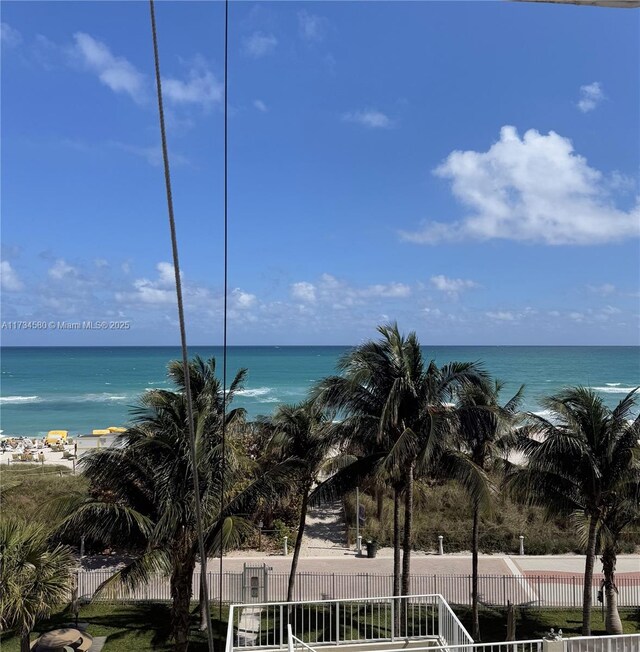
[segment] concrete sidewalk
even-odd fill
[[[534,556],[502,555],[479,555],[479,572],[483,575],[518,575],[533,573],[567,573],[580,575],[584,573],[585,557],[580,555]],[[354,551],[343,550],[343,556],[303,557],[299,558],[298,573],[326,573],[349,574],[365,573],[385,575],[393,574],[393,557],[387,554],[378,555],[375,559],[356,556]],[[411,564],[412,573],[416,575],[465,575],[471,573],[471,554],[434,555],[423,554],[412,555]],[[275,555],[249,556],[234,555],[223,557],[223,568],[225,572],[238,572],[242,570],[245,563],[254,564],[266,563],[276,573],[290,572],[291,554],[287,557]],[[622,555],[618,557],[616,575],[640,576],[640,555]],[[219,558],[209,560],[209,571],[217,572],[219,565]],[[594,571],[599,574],[602,570],[600,562],[596,560]]]

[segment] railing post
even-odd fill
[[[278,607],[280,607],[279,628],[280,632],[280,636],[279,647],[282,647],[283,637],[284,632],[283,627],[283,606],[282,604]]]
[[[288,652],[294,652],[293,637],[291,625],[292,624],[288,623],[287,628],[287,634],[288,638],[287,642]]]
[[[395,642],[395,633],[396,629],[395,622],[395,599],[391,599],[391,640]]]
[[[339,611],[340,603],[336,601],[336,645],[340,645],[340,631],[339,633],[340,625],[340,620]]]

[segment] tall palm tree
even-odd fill
[[[445,402],[460,384],[479,382],[484,376],[480,367],[473,363],[451,363],[440,368],[433,361],[425,368],[420,344],[415,332],[403,337],[396,324],[379,326],[380,340],[366,342],[346,354],[337,364],[343,375],[326,378],[314,390],[315,399],[345,415],[344,430],[350,432],[352,440],[360,438],[369,450],[369,454],[355,462],[353,467],[344,469],[342,475],[328,481],[327,488],[341,484],[350,475],[353,483],[363,475],[382,472],[389,478],[394,490],[394,595],[408,594],[410,585],[410,561],[412,546],[414,481],[417,473],[425,472],[439,451],[439,429],[436,425]],[[400,535],[400,502],[402,496],[404,500],[403,536]],[[449,456],[452,472],[460,471],[460,466]],[[467,481],[475,482],[478,478],[467,473]],[[400,542],[402,538],[402,566],[400,570]],[[323,486],[316,495],[322,495]]]
[[[593,570],[597,547],[597,534],[606,517],[608,507],[615,502],[615,498],[638,480],[640,473],[639,421],[631,422],[630,418],[635,405],[635,389],[631,392],[613,409],[608,408],[598,394],[589,388],[577,387],[567,389],[544,400],[543,405],[551,414],[549,419],[530,413],[532,434],[538,435],[527,443],[528,460],[525,467],[517,470],[510,476],[509,485],[515,496],[528,502],[546,507],[549,512],[559,514],[573,514],[586,520],[585,568],[583,594],[582,635],[590,635]]]
[[[404,429],[390,451],[384,463],[400,466],[407,477],[405,487],[402,595],[408,594],[410,585],[410,553],[412,548],[413,506],[414,480],[418,477],[438,476],[459,481],[470,495],[476,495],[480,505],[486,504],[488,499],[485,474],[464,456],[451,449],[447,435],[447,416],[449,412],[449,403],[455,396],[458,389],[464,386],[474,386],[486,380],[486,373],[480,364],[467,362],[451,362],[440,367],[432,360],[414,383],[417,400],[410,420],[403,420]]]
[[[306,523],[310,492],[314,486],[331,450],[334,439],[330,421],[318,403],[309,401],[296,405],[280,405],[266,425],[273,431],[269,447],[278,453],[281,459],[298,459],[296,478],[296,491],[302,498],[297,534],[288,583],[287,601],[292,601],[298,562]]]
[[[105,591],[120,584],[131,587],[147,582],[153,573],[160,572],[170,575],[172,633],[176,652],[184,652],[188,646],[192,577],[198,554],[197,533],[184,374],[180,363],[169,364],[169,376],[178,385],[179,391],[151,390],[144,393],[134,413],[134,425],[121,435],[112,447],[94,452],[82,460],[83,470],[91,485],[92,497],[76,507],[61,527],[63,534],[82,530],[88,539],[135,549],[137,553],[133,561],[108,580],[101,589]],[[291,468],[289,460],[265,470],[246,456],[234,433],[243,426],[243,410],[226,410],[245,377],[245,370],[239,371],[225,394],[215,374],[215,361],[196,358],[189,363],[196,439],[196,451],[205,547],[208,554],[215,554],[251,531],[251,525],[241,516],[251,510],[260,498],[273,498],[287,486]],[[225,446],[222,440],[223,419],[227,435]]]
[[[451,411],[449,424],[452,431],[454,446],[467,457],[469,462],[483,472],[492,470],[498,461],[505,458],[513,438],[510,428],[521,402],[524,386],[502,407],[499,403],[499,395],[503,385],[499,380],[474,384],[464,384],[457,393],[456,405]],[[483,495],[489,487],[485,487],[485,492],[473,492],[470,496],[473,515],[472,538],[472,638],[480,642],[478,580],[479,529]]]
[[[70,548],[60,544],[50,544],[49,533],[41,524],[29,524],[11,519],[1,519],[0,527],[0,629],[15,629],[20,638],[20,652],[30,652],[30,633],[38,621],[48,618],[54,610],[69,600],[72,584],[72,575],[75,565],[75,559]]]
[[[632,525],[640,524],[640,479],[628,486],[626,491],[613,497],[612,503],[606,507],[598,535],[598,547],[600,551],[604,577],[603,586],[605,609],[605,626],[608,634],[616,635],[624,633],[618,610],[617,603],[618,590],[615,581],[615,571],[620,545],[621,535],[626,528]]]
[[[401,470],[400,465],[387,464],[387,468],[382,469],[381,463],[419,410],[416,385],[423,372],[420,346],[414,332],[404,339],[396,324],[377,327],[381,337],[378,341],[368,341],[350,351],[339,360],[338,367],[342,375],[325,378],[314,390],[315,399],[345,416],[345,431],[353,441],[360,438],[362,444],[373,444],[368,455],[357,460],[329,482],[335,486],[349,476],[354,487],[361,477],[382,471],[391,481],[394,491],[394,595],[401,594],[400,509],[402,492],[411,492],[410,500],[405,500],[405,528],[403,566],[402,573],[409,574],[411,513],[406,511],[412,500],[412,482],[407,482],[406,468]]]

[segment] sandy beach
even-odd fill
[[[74,470],[84,454],[97,449],[111,446],[116,439],[116,435],[107,435],[103,436],[87,436],[73,437],[71,443],[64,445],[64,451],[55,451],[48,447],[31,449],[35,460],[27,462],[14,460],[12,454],[16,451],[8,447],[0,452],[0,464],[16,465],[39,464],[45,466],[61,466]],[[38,461],[38,453],[43,453],[44,457],[43,461]],[[65,455],[72,454],[77,453],[77,458],[64,457]]]

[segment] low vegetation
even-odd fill
[[[583,553],[583,546],[575,527],[564,518],[547,518],[543,508],[522,506],[505,496],[497,499],[491,512],[481,518],[479,549],[481,553],[490,554],[495,553],[518,554],[520,542],[519,536],[523,534],[526,555],[547,555],[552,554]],[[472,511],[460,486],[452,482],[421,488],[416,492],[414,519],[414,550],[436,552],[438,548],[438,536],[443,535],[444,553],[452,553],[471,550]],[[392,546],[393,498],[391,494],[383,496],[381,520],[377,518],[378,502],[361,490],[360,503],[365,508],[365,526],[359,529],[363,539],[377,540],[381,546]],[[351,543],[355,543],[355,492],[345,497],[345,506]],[[639,532],[629,531],[620,539],[621,553],[630,554],[638,550]]]
[[[87,496],[89,484],[84,476],[72,474],[69,468],[61,466],[43,466],[35,464],[21,464],[3,465],[0,471],[0,501],[3,519],[21,518],[31,523],[37,522],[51,530],[59,524],[59,519],[53,510],[46,508],[49,501],[73,495]]]

